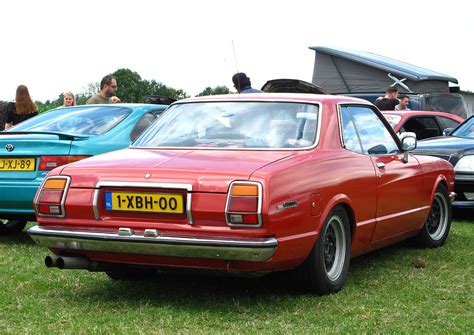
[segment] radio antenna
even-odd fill
[[[240,72],[238,70],[237,58],[235,48],[234,42],[232,39],[232,43],[234,58],[236,70],[236,73]]]

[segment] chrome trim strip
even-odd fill
[[[262,218],[261,214],[262,210],[262,200],[263,196],[262,192],[263,190],[262,186],[259,182],[247,181],[232,181],[229,187],[229,192],[228,190],[226,205],[225,209],[225,213],[226,225],[234,227],[238,227],[257,228],[262,226]],[[238,212],[238,213],[233,212],[229,212],[228,209],[230,201],[230,192],[234,183],[239,184],[256,185],[258,188],[258,202],[257,213]],[[248,224],[234,224],[229,222],[228,218],[230,214],[257,214],[258,219],[258,223],[256,225]]]
[[[191,208],[192,198],[192,194],[189,190],[187,193],[187,196],[186,211],[188,222],[191,226],[194,223],[193,220]]]
[[[37,215],[41,217],[51,217],[62,218],[66,216],[65,207],[65,203],[70,183],[72,177],[63,175],[59,175],[57,176],[52,176],[44,179],[43,183],[40,186],[40,191],[35,195],[34,202],[36,216]],[[60,205],[62,215],[46,214],[41,214],[39,211],[39,204],[38,202],[41,195],[44,190],[44,186],[47,180],[51,180],[52,179],[66,179],[66,184],[63,190],[63,193]]]
[[[107,186],[110,187],[129,187],[152,188],[165,188],[182,189],[186,190],[191,193],[192,189],[192,184],[166,183],[144,182],[133,182],[119,181],[121,182],[115,181],[98,181],[95,188],[99,188]]]
[[[191,226],[194,223],[192,215],[192,184],[166,183],[144,182],[108,181],[99,181],[96,185],[94,194],[93,207],[94,215],[96,220],[99,220],[100,218],[98,206],[98,199],[101,186],[102,187],[122,187],[127,188],[131,187],[146,188],[155,188],[174,189],[187,190],[186,201],[186,214],[188,222]]]
[[[99,189],[95,189],[94,191],[93,206],[93,210],[95,219],[98,220],[100,219],[100,216],[98,208],[98,199],[100,191]]]
[[[259,262],[270,259],[274,254],[279,243],[274,237],[264,238],[250,238],[246,239],[240,238],[216,237],[164,236],[149,237],[139,234],[128,236],[121,236],[117,233],[113,233],[102,231],[70,230],[55,228],[49,228],[34,226],[28,230],[28,234],[39,244],[48,248],[64,249],[70,252],[75,250],[88,251],[113,252],[146,255],[199,258]]]

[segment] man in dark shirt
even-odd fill
[[[262,91],[257,89],[252,88],[251,85],[250,79],[245,73],[241,72],[240,72],[233,75],[232,80],[236,89],[238,93],[262,93]]]
[[[379,110],[394,110],[397,105],[399,104],[399,100],[397,98],[398,93],[398,89],[393,86],[391,86],[387,88],[386,92],[385,97],[382,98],[378,98],[375,103],[375,106],[377,106]]]

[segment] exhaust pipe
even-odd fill
[[[59,257],[57,256],[46,256],[44,260],[45,265],[49,268],[53,267],[57,267],[57,261]]]
[[[51,256],[47,255],[44,260],[45,265],[49,268],[70,269],[82,269],[94,272],[101,272],[106,271],[130,269],[130,270],[137,269],[143,269],[143,266],[126,265],[118,263],[101,262],[93,261],[86,257],[82,256]]]
[[[56,262],[59,269],[90,269],[91,267],[91,262],[89,259],[82,257],[66,257],[62,256],[58,258]]]
[[[97,266],[96,262],[91,262],[88,258],[82,257],[57,256],[51,256],[47,255],[44,260],[45,265],[49,268],[70,269],[83,269],[92,270]]]

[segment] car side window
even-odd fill
[[[459,124],[460,123],[447,117],[441,117],[440,115],[439,119],[441,122],[443,126],[443,130],[447,128],[456,128]]]
[[[441,130],[437,122],[434,117],[429,117],[423,116],[425,117],[413,117],[406,121],[403,127],[404,127],[405,131],[410,132],[414,132],[418,140],[420,140],[441,135]]]
[[[161,110],[157,111],[151,111],[144,114],[138,121],[132,131],[130,135],[130,138],[132,142],[136,140],[140,134],[150,126],[159,116],[163,111],[164,110]]]
[[[348,150],[359,153],[363,153],[359,137],[356,131],[354,124],[347,107],[341,107],[342,136],[343,138],[344,147]]]
[[[399,148],[395,140],[385,125],[378,116],[371,108],[363,106],[348,106],[347,109],[354,123],[362,148],[363,153],[371,155],[375,155],[397,153],[399,152]]]

